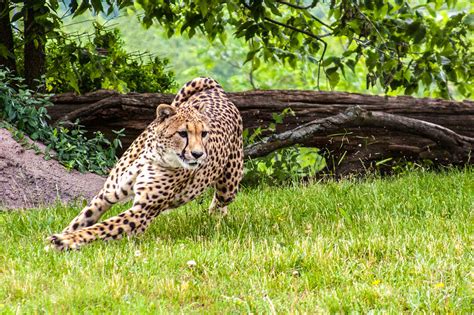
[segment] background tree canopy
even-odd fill
[[[421,86],[428,89],[434,81],[442,96],[448,97],[448,83],[453,83],[465,95],[470,94],[467,90],[472,83],[473,65],[472,51],[468,31],[473,26],[474,16],[463,10],[451,10],[443,17],[437,13],[439,9],[454,8],[455,1],[429,1],[425,3],[405,1],[350,1],[310,1],[164,1],[159,4],[146,1],[138,1],[145,13],[143,23],[150,26],[155,20],[162,24],[170,36],[176,33],[186,33],[191,37],[199,30],[212,40],[218,38],[225,43],[225,27],[232,27],[235,36],[245,38],[249,47],[247,58],[257,69],[261,59],[272,62],[282,61],[296,68],[300,59],[317,64],[318,77],[323,71],[333,88],[349,68],[353,71],[357,63],[364,62],[368,71],[366,81],[368,87],[379,81],[388,91],[403,87],[406,94],[411,94]],[[340,56],[326,56],[328,37],[338,37],[343,43],[346,51]]]
[[[87,11],[111,15],[123,9],[139,12],[143,24],[148,27],[154,24],[161,24],[168,36],[183,34],[191,38],[197,33],[201,33],[217,44],[228,44],[227,34],[244,39],[248,48],[246,59],[254,71],[264,63],[283,63],[297,70],[303,65],[314,64],[307,71],[314,71],[317,79],[314,88],[320,88],[320,79],[325,78],[332,89],[362,65],[365,73],[366,88],[379,84],[386,92],[395,91],[411,94],[421,91],[433,91],[435,96],[450,97],[453,91],[465,97],[471,97],[474,58],[472,51],[472,30],[474,26],[474,15],[468,1],[410,1],[396,0],[390,1],[368,0],[362,1],[344,0],[322,1],[192,1],[188,0],[158,1],[131,0],[79,1],[42,0],[38,1],[2,1],[2,25],[8,24],[21,22],[25,25],[22,38],[25,42],[25,66],[35,55],[44,56],[43,45],[48,37],[53,37],[59,27],[62,15],[72,14],[75,18]],[[1,35],[0,52],[11,59],[13,54],[4,28]],[[330,46],[335,43],[343,47],[343,53],[333,54]],[[25,76],[37,76],[45,71],[40,69],[30,74],[25,71]],[[41,58],[33,63],[41,68]],[[35,31],[32,36],[27,36],[32,27]]]

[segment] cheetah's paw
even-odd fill
[[[48,244],[49,242],[49,247],[59,251],[63,251],[67,250],[74,249],[76,250],[80,248],[80,244],[76,242],[72,236],[67,234],[55,234],[47,238]]]
[[[214,207],[210,207],[208,211],[209,214],[211,215],[215,215],[219,216],[226,217],[228,213],[227,206],[223,207],[219,207],[221,208]]]

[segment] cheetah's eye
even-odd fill
[[[203,139],[204,138],[208,135],[208,132],[206,131],[202,131],[201,135]]]
[[[187,138],[187,131],[180,131],[178,132],[179,136],[181,136],[183,138]]]

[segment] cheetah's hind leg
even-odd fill
[[[218,201],[217,192],[215,192],[210,206],[209,207],[209,214],[215,215],[219,214],[223,216],[227,216],[228,212],[227,206],[222,206],[220,202]]]
[[[228,214],[227,205],[229,204],[234,200],[238,190],[238,187],[243,176],[243,149],[241,144],[242,142],[241,137],[235,140],[236,146],[231,152],[229,159],[224,167],[224,171],[214,185],[215,191],[213,199],[209,208],[209,213],[212,214],[217,212],[224,216]]]
[[[242,177],[243,161],[238,161],[235,168],[227,167],[221,179],[218,180],[215,185],[215,192],[211,204],[209,208],[209,213],[212,214],[218,213],[225,216],[228,213],[227,206],[234,200],[238,190],[238,186]]]

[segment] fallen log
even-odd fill
[[[435,146],[418,147],[409,145],[393,145],[385,152],[389,153],[394,150],[405,153],[403,157],[416,155],[442,164],[463,165],[471,162],[471,155],[474,151],[474,138],[461,135],[447,128],[431,123],[416,119],[380,112],[369,112],[358,106],[354,106],[336,115],[312,121],[282,133],[272,135],[245,148],[245,155],[248,159],[264,156],[276,150],[311,141],[313,137],[319,134],[326,134],[340,130],[350,125],[357,125],[361,127],[378,127],[424,137],[433,141]],[[393,158],[393,154],[383,154],[375,151],[371,160],[372,152],[367,153],[361,144],[360,150],[352,155],[347,157],[343,164],[333,169],[338,175],[345,175],[361,168],[366,170],[379,161],[389,158]],[[439,162],[440,157],[445,160]]]
[[[380,161],[401,158],[414,161],[428,159],[439,165],[461,165],[472,163],[469,152],[473,150],[471,139],[474,135],[474,102],[470,101],[461,102],[437,99],[405,97],[387,97],[335,92],[295,91],[249,91],[250,92],[227,93],[242,113],[245,128],[251,129],[268,126],[273,121],[272,114],[280,112],[286,108],[291,108],[295,115],[286,117],[283,124],[277,125],[277,133],[285,132],[299,141],[293,143],[325,149],[329,153],[331,169],[339,175],[355,172],[363,172]],[[113,91],[102,90],[96,92],[80,95],[67,94],[57,95],[51,98],[55,105],[48,110],[53,121],[73,121],[77,119],[90,131],[100,130],[108,136],[113,135],[112,130],[125,129],[126,136],[122,141],[126,149],[135,137],[153,120],[156,106],[161,103],[171,103],[174,94],[141,93],[120,94]],[[309,137],[296,137],[306,123],[320,125]],[[262,152],[248,154],[249,158],[265,155],[276,142],[266,144],[265,150],[247,148],[247,152]],[[357,106],[357,108],[347,112],[348,107]],[[276,139],[279,135],[275,135],[269,139]],[[343,119],[336,123],[335,119]]]

